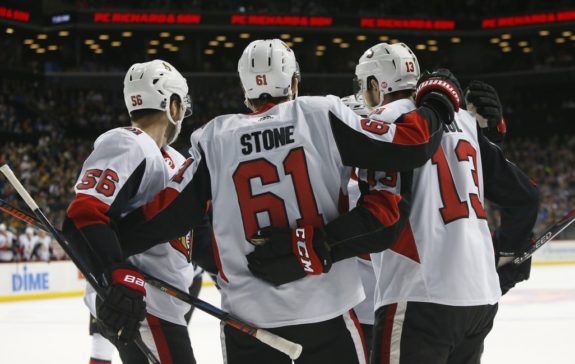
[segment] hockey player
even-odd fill
[[[237,65],[248,106],[254,113],[219,116],[206,125],[197,139],[192,137],[191,157],[162,193],[123,221],[122,239],[148,245],[166,239],[200,223],[207,202],[211,200],[213,215],[214,244],[223,308],[250,322],[303,345],[303,353],[296,363],[366,363],[366,358],[357,323],[350,311],[364,296],[354,260],[348,258],[367,251],[381,251],[400,230],[408,206],[396,195],[381,191],[365,197],[362,204],[347,214],[346,190],[352,167],[409,169],[422,164],[433,154],[441,135],[441,121],[451,119],[460,99],[449,82],[438,82],[435,89],[421,90],[420,108],[400,117],[395,125],[359,118],[335,96],[297,98],[299,72],[293,51],[279,39],[254,41],[246,47]],[[222,329],[222,344],[226,363],[291,363],[288,357],[225,325]],[[283,229],[273,230],[272,242],[266,244],[270,225]]]
[[[375,296],[375,325],[371,363],[451,363],[479,363],[484,339],[491,329],[501,291],[495,264],[501,254],[517,255],[527,248],[537,212],[538,190],[517,167],[505,159],[500,149],[486,139],[478,130],[477,120],[461,108],[452,124],[446,126],[439,148],[430,161],[412,172],[408,172],[361,170],[358,177],[363,181],[363,191],[378,189],[399,193],[412,204],[409,221],[397,242],[389,250],[371,255],[377,277]],[[449,71],[443,70],[421,78],[417,89],[419,70],[417,58],[406,45],[381,43],[367,50],[360,59],[356,71],[367,105],[375,108],[370,118],[389,120],[415,109],[420,90],[430,83],[429,77],[440,75],[457,83]],[[502,206],[502,225],[494,234],[497,248],[495,256],[483,206],[484,198]]]
[[[46,261],[46,262],[50,260],[50,247],[52,240],[52,236],[48,235],[46,231],[42,230],[38,230],[38,234],[33,250],[32,254],[32,258],[38,260],[42,261]]]
[[[13,238],[11,234],[4,223],[0,223],[0,262],[8,262],[12,261],[14,256],[13,253]]]
[[[21,253],[22,260],[26,261],[30,261],[32,259],[32,255],[33,249],[38,239],[37,235],[32,227],[27,227],[24,233],[20,235],[18,240],[19,244],[19,249]]]
[[[115,229],[118,220],[124,215],[147,202],[163,188],[186,158],[169,146],[178,136],[182,121],[190,112],[187,82],[171,64],[161,60],[131,65],[124,79],[124,99],[132,121],[132,126],[113,129],[103,134],[96,140],[93,151],[84,163],[75,189],[76,195],[69,207],[63,229],[69,241],[83,253],[83,258],[92,262],[95,275],[107,283],[107,296],[97,298],[92,288],[88,286],[85,300],[91,311],[98,319],[100,332],[116,345],[124,363],[144,363],[148,361],[131,341],[140,332],[144,342],[156,355],[162,363],[175,363],[190,364],[195,362],[184,316],[190,306],[152,287],[146,287],[138,268],[186,291],[194,277],[191,261],[189,234],[182,230],[178,238],[144,251],[137,247],[120,244]]]

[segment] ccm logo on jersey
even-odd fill
[[[313,229],[310,229],[311,235],[308,240],[306,237],[306,228],[297,228],[294,232],[294,239],[293,250],[301,265],[303,270],[308,274],[313,275],[318,275],[322,273],[323,267],[312,246],[311,246],[313,239]]]

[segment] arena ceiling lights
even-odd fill
[[[32,13],[26,10],[0,6],[0,23],[5,23],[5,32],[20,34],[18,24],[23,23],[37,35],[25,35],[26,38],[36,38],[43,41],[52,40],[57,35],[61,38],[68,37],[72,26],[77,29],[90,29],[100,33],[90,36],[113,47],[123,46],[139,29],[156,32],[149,44],[155,49],[163,43],[183,42],[191,36],[185,32],[211,27],[226,33],[237,32],[236,36],[220,34],[209,42],[209,47],[233,48],[242,44],[242,40],[251,39],[252,30],[258,32],[269,31],[276,32],[285,41],[296,45],[308,39],[307,34],[314,31],[326,33],[336,48],[347,48],[355,40],[360,42],[373,39],[393,43],[406,31],[413,36],[441,38],[445,35],[451,44],[458,44],[462,42],[462,35],[453,32],[464,31],[468,34],[481,35],[481,31],[488,31],[489,42],[496,45],[501,42],[509,46],[500,45],[500,49],[505,49],[516,43],[521,39],[512,42],[512,38],[521,35],[512,32],[512,28],[531,27],[536,26],[535,30],[542,37],[548,37],[552,32],[541,27],[547,25],[575,23],[575,10],[552,11],[530,14],[480,19],[437,19],[345,16],[299,16],[276,14],[198,13],[126,12],[82,11],[47,15]],[[573,30],[563,29],[555,32],[553,42],[561,44],[573,41]],[[426,42],[422,39],[417,42],[426,44],[426,50],[434,52],[438,50],[437,40],[430,39]],[[529,45],[519,45],[528,54]],[[177,51],[180,47],[173,45],[168,50]],[[326,49],[316,49],[322,56]],[[301,33],[296,36],[290,34],[296,27],[293,33]],[[498,29],[504,34],[494,34]],[[356,34],[348,34],[355,29]],[[57,26],[54,30],[49,26]],[[341,35],[346,35],[345,41]],[[143,37],[150,37],[144,33]],[[123,42],[117,43],[123,38]]]

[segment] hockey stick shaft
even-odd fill
[[[192,296],[162,281],[143,273],[147,283],[157,288],[165,293],[181,300],[219,319],[228,325],[238,330],[255,338],[281,352],[287,355],[293,360],[297,359],[300,355],[302,351],[302,346],[283,338],[264,329],[259,329],[208,303]]]
[[[30,215],[23,211],[13,206],[4,200],[0,198],[0,211],[3,211],[29,224],[36,226],[41,229],[45,231],[50,232],[37,217]]]
[[[531,246],[520,255],[515,257],[502,257],[499,262],[498,267],[508,264],[512,264],[518,266],[527,260],[538,250],[545,244],[553,239],[575,221],[575,210],[573,210],[567,214],[559,221],[547,228]]]
[[[301,345],[285,339],[266,330],[257,328],[208,303],[189,294],[165,282],[143,272],[140,272],[145,276],[146,282],[167,294],[194,306],[204,312],[219,319],[234,328],[256,338],[266,344],[287,355],[293,360],[297,359],[301,353],[302,349]],[[38,219],[14,207],[1,199],[0,200],[0,210],[4,211],[11,215],[39,228],[48,231],[45,225]]]
[[[36,217],[37,221],[41,223],[45,230],[51,233],[82,274],[86,277],[87,282],[91,285],[99,296],[103,297],[105,293],[98,281],[82,259],[76,253],[60,232],[53,226],[33,199],[11,170],[9,166],[6,164],[0,167],[0,170],[8,180],[27,205],[32,211]],[[152,364],[161,364],[155,356],[153,352],[143,343],[141,336],[137,336],[133,341]],[[14,208],[19,214],[23,214],[23,212]],[[29,218],[30,222],[35,219]]]

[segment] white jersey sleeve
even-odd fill
[[[156,158],[161,152],[152,138],[138,128],[116,128],[105,133],[96,140],[93,151],[84,163],[75,187],[76,196],[67,209],[67,218],[64,224],[63,231],[70,240],[77,242],[80,247],[89,243],[101,262],[95,262],[99,265],[108,266],[111,262],[123,262],[123,253],[113,225],[122,216],[146,202],[154,193],[162,188],[164,181],[168,179],[163,158]],[[163,170],[165,175],[152,175],[147,170]]]

